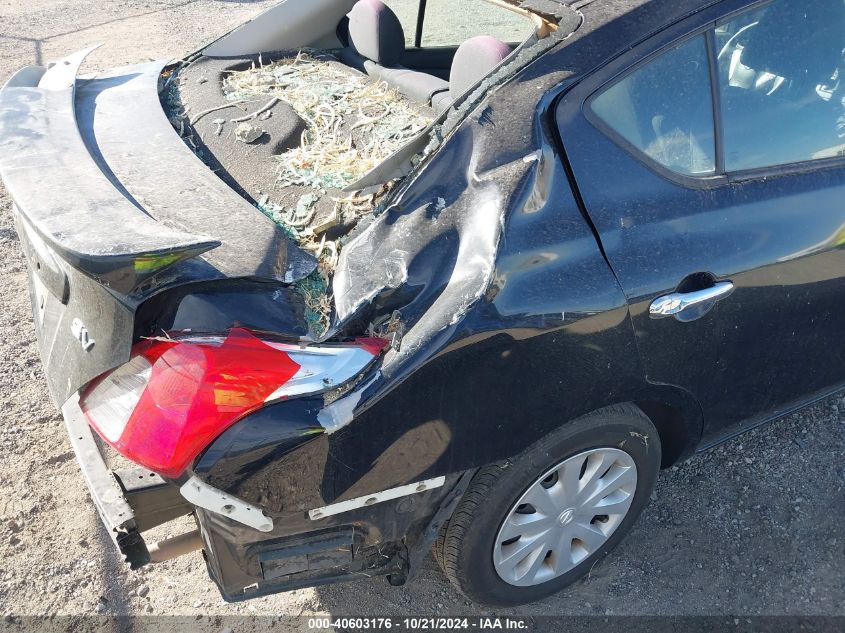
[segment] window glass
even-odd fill
[[[506,43],[520,43],[527,39],[535,30],[534,23],[528,17],[484,0],[427,0],[422,42],[422,47],[457,46],[471,38],[481,35],[490,35]]]
[[[697,175],[711,174],[715,172],[714,128],[707,51],[704,37],[700,36],[666,52],[628,75],[592,100],[591,107],[594,113],[616,132],[649,157],[669,169],[682,174]]]
[[[406,47],[410,48],[415,45],[416,26],[417,22],[420,0],[382,0],[396,14],[400,21],[404,31]]]
[[[777,0],[762,8],[717,26],[716,35],[726,171],[735,171],[845,155],[845,89],[843,55],[845,47],[845,2],[841,0],[815,0],[811,3]]]

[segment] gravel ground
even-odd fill
[[[588,578],[552,599],[507,613],[530,615],[569,614],[845,615],[845,585],[842,568],[845,557],[845,399],[840,396],[762,428],[663,473],[652,501],[633,532],[608,559],[595,566]],[[32,329],[23,258],[11,219],[9,197],[0,189],[0,394],[0,487],[0,611],[4,614],[156,614],[207,615],[328,613],[335,614],[484,614],[455,593],[430,558],[419,578],[405,588],[391,588],[381,579],[292,592],[232,606],[223,602],[208,577],[199,553],[135,573],[122,568],[89,500],[59,415],[49,402]],[[98,41],[106,44],[90,58],[91,68],[181,55],[272,3],[268,1],[176,0],[0,0],[0,82],[22,64],[46,61]],[[172,533],[190,527],[187,520]]]

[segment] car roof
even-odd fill
[[[561,43],[563,48],[569,47],[574,41],[589,37],[594,57],[598,60],[613,57],[616,53],[626,50],[646,38],[693,14],[724,1],[719,0],[504,0],[523,9],[542,15],[556,17],[569,35]],[[756,0],[747,0],[747,4],[751,4]]]
[[[580,28],[590,32],[604,24],[622,18],[628,14],[633,14],[637,16],[636,21],[640,23],[640,32],[641,36],[647,31],[657,31],[683,18],[720,2],[722,0],[581,0],[583,1],[569,3],[569,7],[580,11],[584,16],[584,22]],[[560,0],[552,0],[559,4],[565,4]]]
[[[568,10],[580,11],[585,17],[585,26],[589,26],[589,22],[612,19],[638,9],[645,8],[650,12],[668,15],[672,13],[681,16],[698,11],[713,4],[719,0],[567,0],[506,0],[504,1],[518,6],[523,9],[541,14],[556,15],[560,16]]]
[[[569,66],[576,75],[588,70],[595,64],[611,58],[619,53],[629,49],[646,38],[693,14],[724,1],[720,0],[583,0],[567,3],[556,0],[527,0],[528,3],[564,5],[583,14],[583,21],[570,38],[562,42],[556,51],[564,56],[569,56],[564,51],[577,41],[589,38],[590,42],[588,59],[582,58],[574,66]],[[750,5],[755,0],[747,0]]]
[[[616,14],[624,13],[641,6],[650,4],[657,5],[670,5],[687,12],[694,11],[714,4],[714,0],[576,0],[572,2],[565,0],[551,0],[551,1],[585,13],[606,12],[612,12]],[[538,2],[546,0],[534,0]]]

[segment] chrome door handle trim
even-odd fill
[[[733,292],[734,286],[731,281],[716,282],[712,287],[697,291],[686,293],[674,293],[657,298],[650,304],[649,313],[651,318],[663,318],[679,314],[688,308],[707,302],[720,300],[725,298]]]

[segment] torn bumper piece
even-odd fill
[[[76,457],[94,504],[106,529],[126,563],[135,570],[150,562],[150,553],[140,532],[191,512],[194,508],[178,495],[178,489],[154,474],[136,469],[114,472],[109,469],[100,451],[93,434],[78,404],[78,399],[74,396],[61,408],[65,423]]]
[[[138,530],[133,510],[124,496],[122,488],[106,464],[94,439],[93,434],[79,406],[77,398],[71,398],[61,409],[76,457],[92,499],[111,538],[131,568],[136,569],[150,562],[150,556],[146,545]]]

